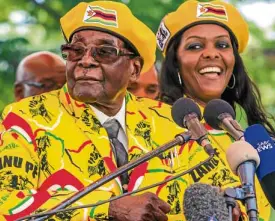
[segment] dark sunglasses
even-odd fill
[[[36,87],[34,88],[41,89],[48,89],[46,90],[52,89],[52,90],[61,88],[64,85],[59,84],[56,82],[52,80],[48,79],[46,80],[44,80],[40,82],[32,81],[27,80],[25,81],[20,82],[20,83],[25,84],[29,86]]]
[[[123,50],[116,47],[110,46],[102,45],[100,46],[96,46],[90,47],[90,54],[97,62],[102,63],[106,63],[104,64],[116,62],[120,56],[130,56],[134,57],[137,56],[133,53],[126,53],[122,51]],[[70,61],[78,61],[82,59],[82,58],[89,49],[89,48],[78,45],[72,44],[65,44],[61,46],[61,50],[63,59]]]

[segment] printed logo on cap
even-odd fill
[[[170,36],[171,35],[169,31],[166,27],[163,21],[160,24],[159,28],[157,32],[156,39],[157,37],[157,44],[160,50],[163,51]]]
[[[87,8],[84,15],[83,22],[86,23],[97,23],[106,26],[110,26],[118,28],[117,16],[117,12],[114,10],[106,9],[99,6],[87,6]]]
[[[225,7],[221,5],[217,5],[206,3],[199,3],[197,7],[197,18],[215,18],[213,19],[228,21],[228,18],[227,13]]]

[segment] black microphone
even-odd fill
[[[220,192],[218,187],[214,187],[207,184],[199,183],[195,183],[187,188],[184,194],[184,205],[183,205],[186,221],[231,221],[227,207],[225,198],[224,198],[222,193]]]
[[[204,126],[200,123],[201,118],[202,120],[201,112],[197,104],[192,100],[188,98],[180,98],[173,104],[172,109],[172,117],[175,122],[181,127],[186,128],[190,131],[192,135],[192,139],[196,140],[199,144],[199,145],[203,146],[206,152],[210,155],[214,155],[215,151],[212,147],[207,137],[207,131]]]
[[[220,99],[214,99],[210,101],[209,101],[206,106],[204,112],[204,118],[207,123],[208,124],[213,128],[217,130],[224,130],[228,132],[235,140],[239,140],[243,139],[244,134],[242,129],[241,127],[235,119],[235,112],[231,105],[225,101]]]
[[[255,190],[255,169],[260,165],[260,160],[259,156],[257,152],[248,142],[244,141],[236,141],[230,145],[226,152],[226,157],[230,167],[234,174],[238,175],[240,179],[242,184],[241,189],[242,197],[240,197],[244,202],[248,216],[250,221],[258,221],[258,213],[256,197]]]
[[[259,166],[256,171],[256,174],[260,182],[262,188],[271,206],[275,209],[275,165],[274,161],[275,157],[275,146],[274,142],[266,130],[262,125],[257,124],[248,127],[245,131],[244,136],[246,141],[250,143],[257,151],[260,157],[261,161]]]

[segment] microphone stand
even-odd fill
[[[48,211],[54,212],[63,209],[77,201],[81,198],[105,184],[117,177],[143,163],[157,156],[173,147],[178,145],[182,145],[187,142],[191,139],[191,133],[189,131],[176,135],[176,137],[171,141],[147,153],[141,157],[124,165],[124,166],[120,167],[115,171],[101,178],[95,182],[87,186],[54,208]],[[51,217],[53,214],[34,219],[36,220],[34,221],[42,221]],[[25,218],[21,219],[17,219],[19,220],[23,220]]]
[[[225,190],[224,195],[225,199],[229,214],[229,221],[232,221],[233,220],[232,213],[233,215],[233,210],[236,206],[236,202],[234,197],[232,197],[236,195],[235,190],[234,188],[228,188],[226,189]]]
[[[244,202],[251,201],[248,203],[244,203],[247,204],[251,204],[248,206],[246,205],[248,217],[249,217],[249,221],[258,221],[258,214],[257,205],[254,203],[253,202],[256,197],[253,188],[253,186],[249,185],[245,185],[240,188],[232,188],[230,187],[225,189],[224,194],[226,201],[227,206],[229,211],[230,220],[232,220],[232,211],[233,209],[236,205],[235,199]]]

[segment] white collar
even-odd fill
[[[116,119],[120,124],[126,135],[126,131],[125,116],[126,109],[125,106],[125,97],[124,99],[121,108],[118,113],[114,116],[108,116],[96,108],[91,105],[90,105],[92,109],[97,117],[101,124],[102,125],[107,121],[108,121],[112,119]]]

